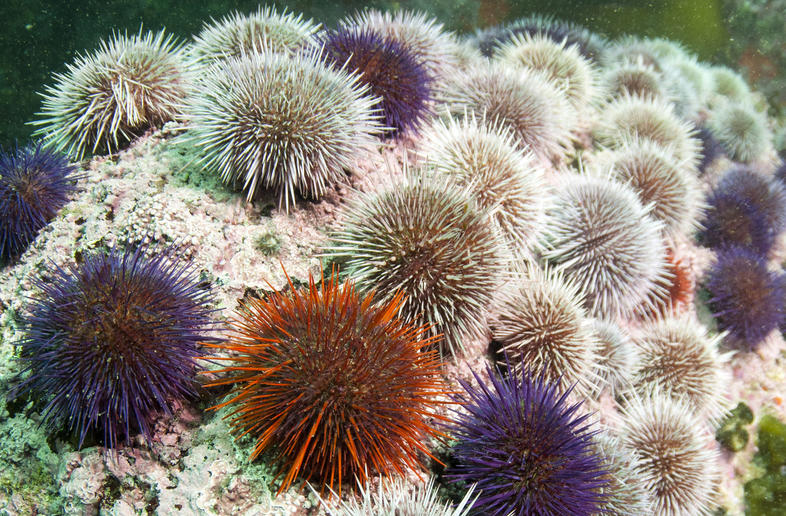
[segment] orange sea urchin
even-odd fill
[[[429,422],[443,419],[432,412],[436,396],[446,392],[441,376],[441,364],[423,326],[417,326],[396,317],[404,299],[400,292],[387,302],[374,304],[372,294],[360,296],[351,282],[340,284],[335,273],[318,283],[310,276],[308,289],[296,290],[290,280],[290,291],[274,293],[263,300],[253,298],[243,304],[233,325],[234,333],[226,342],[214,346],[233,352],[234,356],[222,359],[233,363],[215,373],[231,373],[227,378],[212,382],[212,386],[236,384],[229,399],[212,408],[232,407],[229,416],[234,431],[241,435],[249,434],[257,440],[251,458],[270,448],[284,476],[278,492],[287,489],[297,476],[322,482],[332,489],[348,479],[357,478],[362,485],[370,472],[389,474],[419,467],[421,453],[429,454],[423,443],[426,438],[440,434]]]

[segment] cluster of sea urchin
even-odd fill
[[[285,471],[279,492],[283,491],[299,476],[341,490],[342,482],[355,478],[363,484],[370,473],[401,473],[420,464],[420,453],[429,454],[422,441],[439,433],[432,425],[443,418],[434,412],[437,397],[445,393],[437,351],[429,346],[436,338],[425,337],[427,328],[407,322],[397,316],[404,300],[403,292],[394,293],[388,301],[376,304],[371,293],[362,297],[351,282],[340,284],[335,271],[328,280],[323,277],[319,285],[310,276],[307,288],[298,291],[290,281],[288,292],[276,292],[265,299],[251,298],[242,306],[233,325],[233,334],[228,340],[212,346],[232,352],[233,356],[220,359],[231,363],[214,373],[231,373],[209,385],[236,385],[228,400],[212,408],[231,407],[231,425],[241,435],[250,434],[256,441],[252,458],[273,447],[274,458]]]
[[[460,379],[467,395],[458,395],[456,399],[462,405],[451,430],[457,441],[452,451],[457,465],[447,473],[450,479],[476,485],[480,493],[472,508],[479,513],[497,516],[537,514],[545,516],[555,516],[602,513],[606,495],[601,491],[608,481],[603,460],[594,447],[588,414],[579,415],[579,404],[568,404],[567,393],[560,395],[556,385],[549,382],[542,376],[533,377],[523,369],[506,377],[487,368],[490,384],[486,386],[476,372],[472,373],[481,386],[475,387]]]
[[[152,434],[151,419],[157,412],[170,413],[174,399],[196,395],[195,374],[202,344],[215,340],[210,334],[213,328],[210,290],[199,281],[190,266],[177,263],[166,251],[147,258],[147,248],[141,247],[134,250],[99,252],[85,255],[81,263],[49,269],[50,277],[39,277],[33,281],[42,293],[31,302],[23,322],[26,335],[18,344],[21,348],[20,356],[30,374],[17,388],[17,394],[33,392],[44,401],[43,421],[52,426],[65,420],[67,428],[76,435],[80,446],[90,431],[99,430],[107,447],[114,447],[121,439],[129,442],[138,431],[149,441]]]
[[[22,253],[39,232],[56,214],[75,190],[77,178],[76,167],[70,164],[66,157],[54,151],[43,148],[38,144],[16,149],[7,153],[0,150],[0,260],[5,260]]]
[[[296,193],[315,199],[320,198],[329,186],[339,180],[357,152],[374,144],[373,135],[379,132],[378,118],[374,110],[375,99],[367,95],[369,86],[359,84],[359,77],[338,69],[327,68],[321,63],[318,51],[295,57],[266,51],[220,61],[208,69],[196,84],[196,92],[187,107],[189,130],[184,139],[204,149],[204,163],[219,172],[225,182],[241,185],[250,201],[263,188],[273,189],[279,193],[279,206],[288,211],[295,201]]]
[[[132,36],[116,34],[110,39],[101,41],[99,49],[94,53],[77,57],[74,63],[68,64],[66,73],[55,75],[56,84],[46,88],[40,119],[31,123],[41,127],[34,133],[41,136],[46,144],[65,151],[76,159],[82,159],[86,152],[101,152],[114,153],[123,145],[147,129],[181,117],[183,104],[190,78],[183,61],[182,47],[165,31],[141,33]]]

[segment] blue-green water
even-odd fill
[[[210,17],[219,17],[235,9],[245,13],[256,9],[258,1],[207,0],[198,2],[174,2],[167,0],[143,0],[132,2],[126,0],[65,2],[36,0],[21,2],[4,2],[0,10],[0,143],[4,148],[16,140],[24,142],[33,130],[24,124],[33,119],[40,106],[40,92],[45,84],[52,84],[51,74],[65,71],[65,62],[70,62],[78,52],[89,51],[114,30],[136,32],[141,24],[154,30],[165,27],[182,39],[190,39]],[[332,26],[338,19],[363,7],[400,8],[423,10],[435,15],[448,29],[461,33],[471,33],[477,28],[490,26],[533,13],[549,14],[579,23],[611,37],[625,33],[667,37],[681,41],[705,60],[720,62],[728,61],[728,13],[724,13],[723,0],[700,2],[689,0],[616,1],[594,0],[516,1],[508,0],[370,1],[345,0],[330,2],[295,0],[277,4]]]

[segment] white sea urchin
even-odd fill
[[[375,105],[376,99],[366,95],[368,88],[358,83],[358,76],[323,66],[316,52],[295,56],[262,51],[220,61],[207,70],[196,84],[196,92],[187,107],[189,127],[185,140],[203,148],[205,165],[218,171],[226,183],[241,183],[248,200],[252,199],[260,188],[273,188],[279,193],[279,206],[288,211],[297,193],[312,199],[319,199],[329,186],[341,178],[345,168],[350,168],[357,154],[375,145],[374,135],[381,131]]]

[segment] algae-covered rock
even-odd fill
[[[725,448],[733,452],[737,452],[743,449],[747,445],[749,438],[749,434],[745,427],[753,422],[753,414],[750,408],[744,403],[740,402],[723,421],[716,432],[716,440]]]
[[[764,415],[759,422],[758,431],[758,450],[754,458],[754,464],[764,471],[763,475],[747,482],[744,487],[746,508],[746,514],[750,516],[771,516],[782,515],[786,504],[786,425],[771,415]]]

